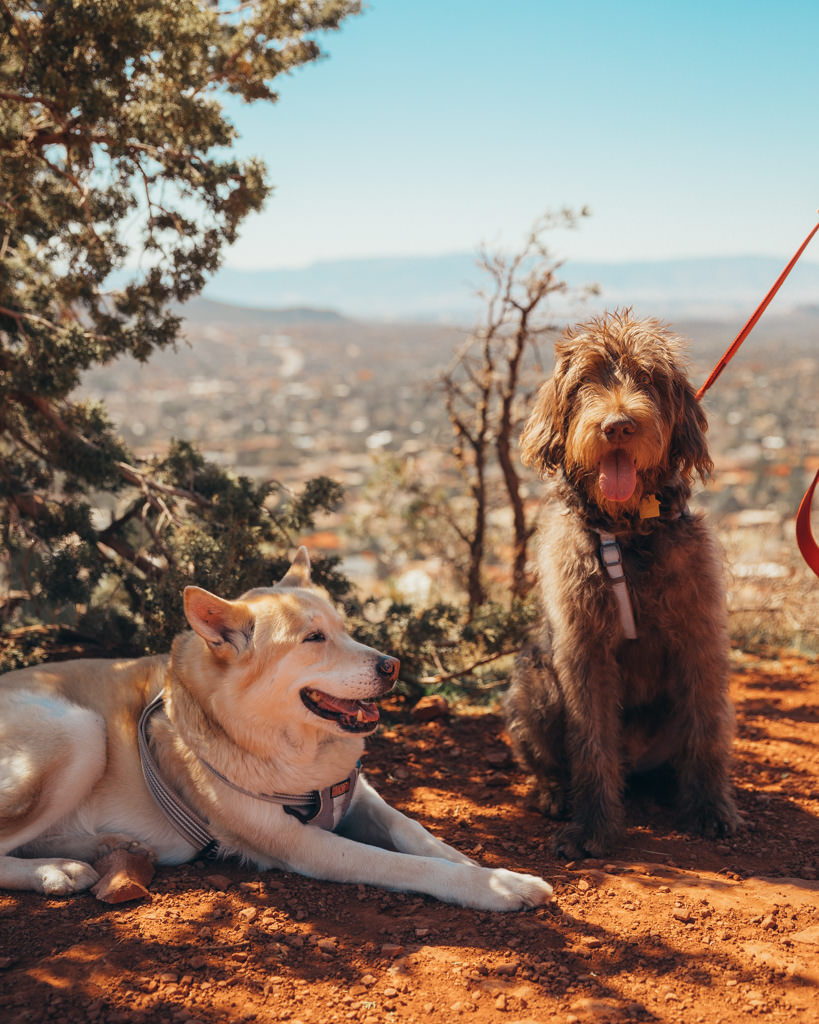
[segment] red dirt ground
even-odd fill
[[[111,908],[87,894],[62,900],[12,893],[0,894],[0,1019],[8,1024],[45,1021],[117,1024],[256,1021],[312,1024],[458,1021],[534,1024],[597,1021],[732,1024],[749,1021],[816,1021],[819,1009],[819,667],[801,658],[735,655],[733,685],[738,717],[735,778],[746,827],[732,842],[717,844],[676,832],[671,814],[646,795],[628,798],[628,838],[610,861],[564,864],[553,859],[548,844],[554,825],[525,808],[526,779],[513,765],[498,716],[466,710],[444,722],[418,724],[396,713],[368,746],[367,775],[388,799],[484,863],[539,873],[554,882],[555,902],[545,909],[508,915],[461,910],[426,898],[314,881],[282,873],[259,874],[230,864],[201,862],[156,872],[149,899]]]

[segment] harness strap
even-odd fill
[[[147,728],[152,715],[164,706],[164,695],[161,691],[145,708],[140,716],[138,728],[138,745],[142,769],[146,784],[151,795],[170,823],[185,840],[199,852],[215,852],[218,846],[218,842],[209,830],[205,822],[183,802],[164,780],[150,750]]]
[[[631,601],[623,567],[622,552],[614,534],[604,531],[599,531],[601,559],[612,583],[612,588],[619,610],[621,623],[625,638],[632,640],[637,638],[637,634]]]
[[[199,760],[213,775],[230,788],[237,792],[255,799],[288,807],[292,806],[309,810],[316,806],[318,794],[316,790],[301,795],[278,793],[254,793],[233,782],[220,772],[202,757],[197,755]]]
[[[254,793],[233,782],[199,756],[200,762],[219,780],[233,790],[251,798],[283,806],[286,812],[295,816],[305,824],[313,824],[330,831],[339,824],[351,802],[360,769],[360,761],[348,777],[319,791],[315,790],[300,795],[277,793]]]
[[[164,693],[160,692],[145,708],[140,717],[138,731],[138,745],[143,774],[150,793],[170,823],[199,853],[216,854],[221,846],[210,831],[206,822],[183,802],[164,780],[150,750],[147,730],[151,717],[164,707]],[[213,775],[230,788],[254,799],[283,806],[286,812],[294,815],[304,824],[311,824],[327,830],[332,830],[339,825],[351,802],[360,770],[360,761],[348,777],[319,791],[313,790],[305,794],[255,793],[238,786],[202,758],[198,758]]]

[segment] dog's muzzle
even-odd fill
[[[344,732],[361,733],[373,732],[380,718],[378,708],[369,700],[350,699],[329,694],[314,687],[307,687],[300,691],[300,697],[307,710],[323,719],[335,722]],[[391,690],[397,680],[400,667],[399,660],[388,656],[379,656],[375,666],[375,673],[381,685],[379,692],[372,696],[383,696]]]

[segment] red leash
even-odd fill
[[[797,514],[796,525],[796,537],[799,548],[805,560],[815,574],[819,577],[819,547],[813,535],[811,527],[811,510],[814,493],[819,483],[819,471],[817,471],[813,481],[802,501]]]
[[[817,223],[782,272],[761,303],[720,360],[709,377],[696,394],[696,400],[700,400],[717,379],[758,321],[801,256],[803,252],[819,229],[819,223]]]
[[[716,366],[709,377],[696,394],[697,401],[701,400],[707,391],[717,379],[758,321],[773,298],[814,236],[819,230],[819,223],[817,223],[789,262],[756,310]],[[796,538],[800,551],[810,568],[819,576],[819,547],[813,535],[811,525],[811,512],[813,496],[819,483],[819,470],[800,505],[796,521]]]

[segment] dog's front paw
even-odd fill
[[[551,885],[537,876],[515,872],[505,869],[490,869],[489,878],[490,902],[484,909],[504,911],[514,911],[539,906],[549,902],[552,898],[553,890]]]
[[[733,835],[744,823],[731,798],[725,798],[710,802],[703,802],[695,807],[687,809],[684,814],[683,823],[687,831],[701,835],[709,839],[716,839],[723,838]]]
[[[50,861],[43,861],[33,865],[34,889],[48,896],[64,896],[87,890],[99,879],[99,875],[89,864],[79,861],[61,859]]]
[[[570,822],[557,831],[552,841],[552,847],[555,855],[569,860],[582,859],[589,857],[596,858],[604,857],[610,850],[616,838],[615,834],[595,832],[582,823]]]

